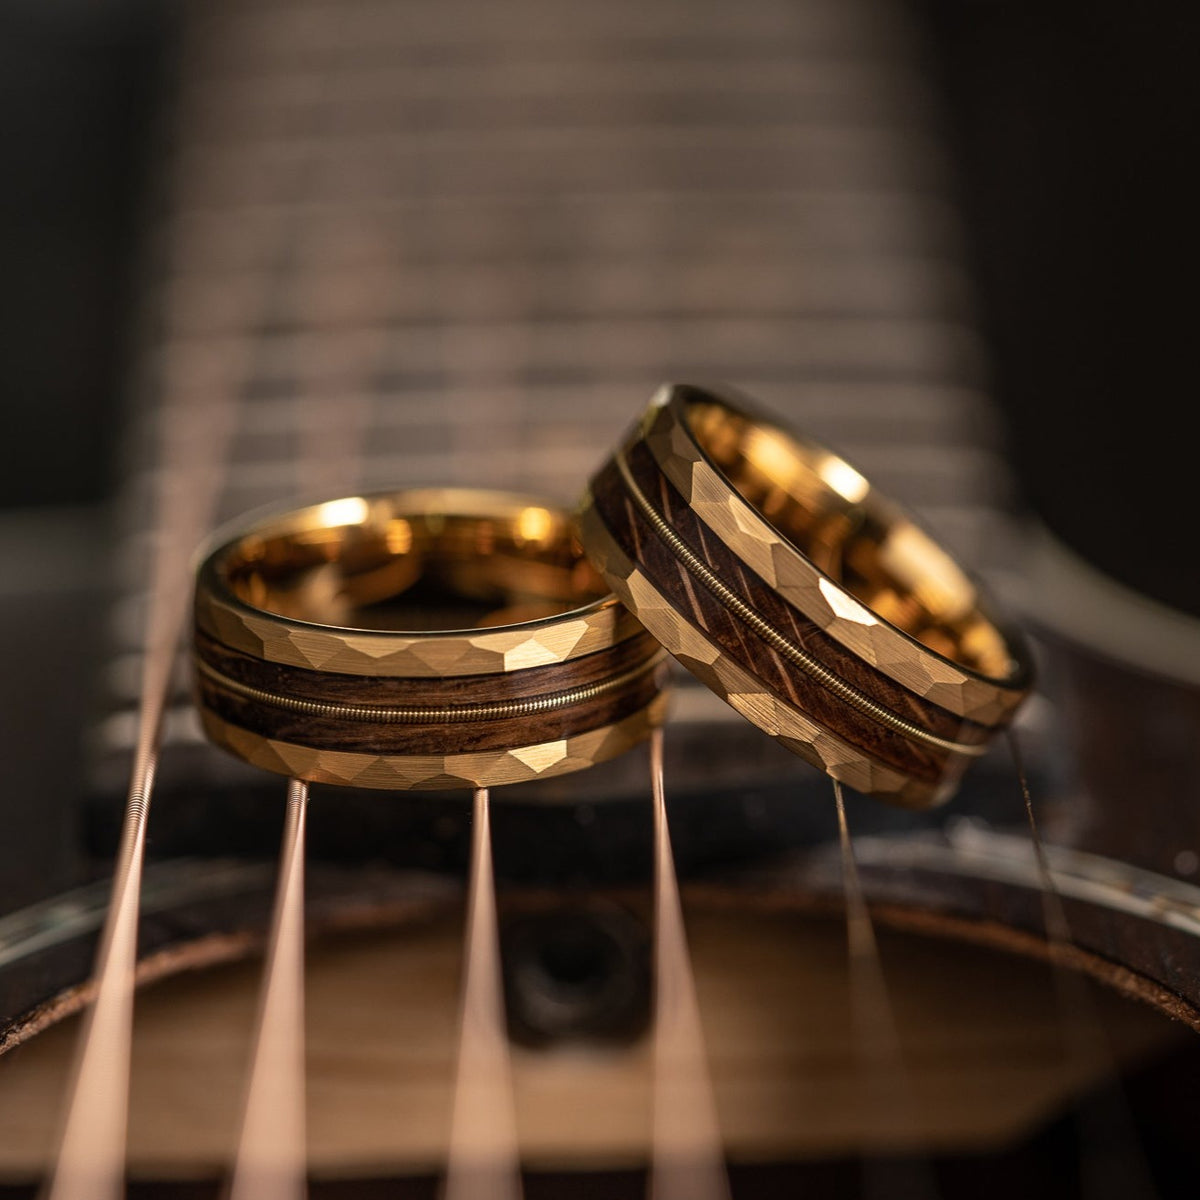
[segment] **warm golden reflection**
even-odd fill
[[[817,463],[816,469],[823,482],[849,503],[858,504],[865,499],[870,489],[868,481],[856,470],[836,455],[828,454]]]
[[[687,424],[706,455],[718,466],[738,493],[816,565],[869,610],[943,656],[993,679],[1008,679],[1015,671],[1002,634],[979,609],[976,589],[968,577],[926,533],[895,506],[877,494],[861,474],[841,458],[816,445],[807,444],[759,418],[752,419],[720,403],[696,397],[687,406]]]
[[[397,555],[410,553],[413,545],[413,533],[411,523],[403,518],[394,518],[387,524],[384,536],[385,544],[389,552]]]
[[[516,531],[519,537],[529,542],[542,542],[554,536],[557,523],[553,513],[544,508],[529,506],[522,511],[516,520]]]
[[[317,519],[321,525],[331,527],[357,525],[366,521],[370,510],[367,501],[361,497],[347,497],[330,501],[319,505],[316,513]]]
[[[236,597],[253,607],[293,619],[348,628],[406,630],[475,628],[553,616],[596,601],[608,590],[586,560],[569,514],[546,505],[516,503],[486,492],[447,490],[335,499],[259,527],[231,548],[217,568]]]

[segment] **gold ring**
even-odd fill
[[[593,562],[622,601],[684,666],[747,718],[814,765],[859,791],[911,807],[926,807],[952,796],[967,765],[1010,720],[1032,684],[1031,661],[1022,639],[1001,629],[981,604],[977,587],[936,542],[841,457],[759,415],[741,395],[688,385],[672,385],[661,390],[639,423],[593,479],[581,510],[582,537]]]
[[[391,790],[487,787],[568,773],[613,757],[641,741],[664,718],[666,665],[662,648],[615,598],[584,556],[571,515],[539,500],[503,493],[439,488],[340,498],[262,520],[219,545],[200,566],[195,590],[193,652],[196,696],[202,723],[210,739],[254,765],[308,781]]]

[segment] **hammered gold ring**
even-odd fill
[[[975,584],[913,519],[882,495],[846,460],[756,411],[752,402],[730,390],[671,384],[656,396],[645,415],[595,476],[581,508],[581,532],[592,561],[621,600],[684,666],[743,715],[810,763],[861,792],[910,807],[925,807],[950,797],[968,764],[1011,719],[1032,684],[1031,660],[1023,641],[988,615]]]
[[[542,501],[512,494],[440,488],[344,497],[262,520],[218,544],[198,569],[194,605],[193,659],[196,697],[203,727],[211,740],[258,767],[309,781],[388,790],[488,787],[563,774],[613,757],[644,739],[665,715],[666,654],[587,563],[571,515]]]

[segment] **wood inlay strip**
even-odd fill
[[[835,672],[839,677],[885,707],[941,737],[970,744],[984,743],[989,733],[985,725],[960,717],[914,693],[844,647],[783,597],[704,526],[660,468],[644,442],[629,444],[625,454],[630,472],[649,501],[698,558],[731,587],[769,623]]]
[[[199,629],[193,640],[197,657],[231,679],[262,690],[296,698],[330,703],[438,707],[526,699],[599,682],[628,670],[658,652],[657,642],[643,630],[607,649],[578,658],[498,674],[436,677],[392,676],[360,676],[317,671],[259,659],[218,641]]]
[[[201,703],[229,723],[273,739],[319,749],[380,754],[445,755],[484,750],[502,750],[569,737],[613,723],[646,706],[665,683],[667,668],[663,662],[619,691],[550,712],[512,719],[434,724],[378,724],[302,714],[264,704],[233,694],[200,677],[196,688]]]
[[[953,756],[943,750],[911,740],[857,710],[825,688],[802,675],[706,589],[688,586],[686,570],[657,536],[628,495],[615,464],[609,462],[593,482],[592,495],[598,513],[620,545],[635,548],[636,559],[649,578],[669,600],[680,617],[702,631],[729,656],[763,683],[764,689],[875,758],[922,781],[932,783],[948,774]]]

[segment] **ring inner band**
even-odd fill
[[[215,567],[232,594],[249,607],[294,620],[354,630],[461,631],[533,621],[572,611],[604,597],[610,589],[586,560],[569,516],[537,504],[498,504],[488,512],[417,511],[388,497],[353,497],[307,508],[245,536],[230,546]]]
[[[969,578],[937,544],[898,508],[878,495],[858,471],[835,454],[803,443],[771,423],[749,418],[715,401],[696,397],[687,402],[686,423],[698,445],[743,499],[820,569],[870,610],[935,652],[992,679],[1006,679],[1015,668],[1002,634],[979,608],[977,592]]]

